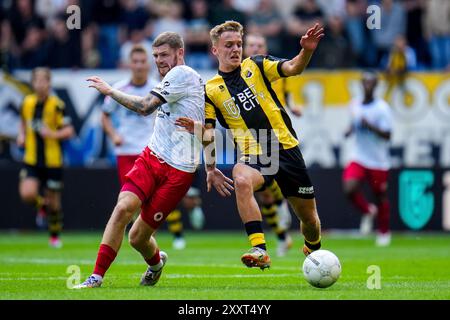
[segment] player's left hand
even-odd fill
[[[305,50],[310,51],[314,51],[317,47],[320,40],[320,39],[324,37],[324,28],[320,27],[318,23],[316,23],[315,26],[309,29],[308,30],[305,35],[301,37],[300,43],[301,47]]]
[[[90,83],[89,87],[97,89],[99,92],[105,95],[110,95],[113,89],[112,88],[109,84],[99,77],[97,76],[92,76],[87,79],[88,83],[89,81]]]

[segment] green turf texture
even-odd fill
[[[186,234],[187,248],[181,251],[171,249],[171,236],[163,231],[156,236],[160,247],[168,253],[169,259],[159,282],[155,287],[141,287],[138,282],[146,266],[139,254],[133,250],[125,239],[117,258],[108,272],[101,288],[78,290],[68,289],[68,266],[80,266],[82,282],[92,271],[102,233],[67,233],[63,235],[64,246],[60,249],[48,248],[47,237],[44,233],[0,233],[0,299],[69,299],[108,299],[121,300],[134,299],[183,300],[269,300],[346,299],[350,300],[435,299],[450,299],[450,233],[406,233],[394,234],[391,246],[386,248],[375,247],[373,237],[361,237],[323,233],[323,248],[333,251],[340,259],[343,271],[339,280],[331,287],[324,289],[313,288],[304,279],[300,269],[305,257],[299,252],[302,241],[299,234],[293,234],[294,246],[286,257],[279,258],[275,256],[276,239],[270,233],[267,238],[273,266],[268,270],[250,269],[241,264],[239,256],[250,247],[243,232],[199,232]],[[381,289],[368,289],[367,284],[370,275],[367,270],[370,265],[379,266],[381,273]]]

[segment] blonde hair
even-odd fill
[[[165,44],[168,44],[170,48],[175,49],[185,48],[184,47],[184,42],[182,38],[178,33],[172,32],[164,32],[157,36],[152,45],[152,47],[159,47]]]
[[[243,31],[243,27],[239,22],[230,20],[223,23],[219,25],[216,25],[210,32],[210,36],[212,44],[215,45],[219,39],[221,35],[225,32],[231,31],[232,32],[238,32],[242,37],[244,33]]]

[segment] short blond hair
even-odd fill
[[[157,36],[152,45],[152,47],[159,47],[163,45],[168,44],[170,48],[175,49],[185,48],[184,47],[184,42],[182,38],[178,33],[174,32],[164,32]]]
[[[215,45],[219,39],[221,35],[225,32],[231,31],[232,32],[237,32],[242,36],[244,35],[243,28],[243,27],[239,22],[230,20],[223,23],[219,25],[216,25],[210,32],[210,36],[212,44]]]

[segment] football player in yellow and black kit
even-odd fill
[[[48,228],[50,235],[49,245],[53,247],[61,247],[62,243],[59,237],[62,227],[62,219],[61,200],[63,153],[61,146],[61,140],[70,138],[74,133],[70,120],[64,113],[64,103],[56,96],[51,94],[51,74],[49,68],[37,68],[32,71],[32,86],[35,93],[25,96],[21,111],[21,124],[17,140],[17,144],[24,147],[23,168],[20,172],[19,192],[22,200],[28,204],[35,206],[41,216],[45,215],[48,220]],[[41,196],[39,191],[42,186],[45,194]]]
[[[317,24],[308,30],[300,41],[302,49],[298,55],[290,60],[261,55],[253,56],[242,61],[243,31],[242,25],[234,21],[229,21],[214,27],[210,32],[212,43],[212,53],[218,58],[219,64],[218,74],[206,83],[205,127],[201,127],[202,140],[207,149],[211,151],[208,141],[213,141],[213,129],[217,119],[223,127],[230,130],[241,155],[233,168],[233,177],[239,214],[245,226],[252,248],[241,256],[241,261],[248,267],[258,267],[262,269],[270,267],[271,261],[267,252],[263,229],[261,225],[262,216],[253,193],[268,186],[275,179],[301,222],[301,230],[305,240],[302,252],[307,255],[321,246],[320,220],[317,212],[313,186],[308,175],[296,135],[288,115],[273,90],[271,83],[277,79],[300,74],[306,67],[320,40],[324,36],[323,29]],[[222,185],[225,178],[215,165],[215,152],[205,152],[208,190],[212,186]],[[198,136],[197,123],[187,118],[179,118],[176,123]],[[227,190],[218,191],[223,195],[227,195]]]
[[[262,214],[266,221],[275,233],[278,239],[277,252],[277,256],[284,256],[292,245],[292,239],[287,231],[289,228],[291,220],[291,214],[287,202],[284,198],[280,188],[274,179],[272,184],[262,191],[258,193],[258,199],[260,203]],[[249,57],[257,55],[268,55],[267,40],[260,34],[252,33],[245,35],[243,52],[245,57]],[[283,107],[288,107],[294,115],[301,116],[302,113],[301,106],[287,102],[286,78],[282,77],[272,82],[271,86],[277,97]]]

